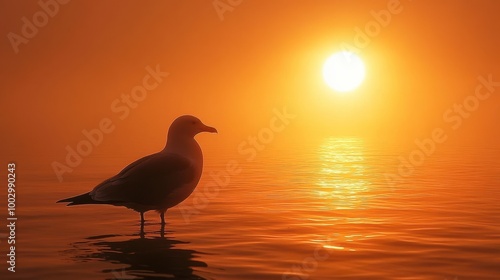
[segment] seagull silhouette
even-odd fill
[[[194,191],[202,174],[203,158],[201,148],[194,138],[198,133],[205,132],[217,133],[216,129],[202,123],[197,117],[186,115],[177,118],[171,125],[169,129],[165,148],[160,152],[143,157],[125,167],[121,172],[97,185],[92,191],[76,196],[56,201],[60,202],[69,202],[68,206],[87,204],[106,204],[118,206],[124,206],[140,213],[141,223],[141,233],[143,232],[144,222],[144,213],[151,210],[155,210],[160,214],[162,229],[165,224],[164,216],[167,209],[175,206],[183,201]]]

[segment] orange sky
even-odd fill
[[[101,150],[123,151],[132,144],[142,151],[153,152],[163,147],[168,124],[178,115],[189,113],[200,117],[205,123],[217,127],[221,134],[216,138],[202,136],[204,141],[214,143],[237,142],[267,126],[275,108],[280,110],[284,107],[297,116],[284,133],[283,139],[302,141],[306,135],[352,135],[388,142],[412,143],[413,139],[428,137],[435,127],[444,127],[454,142],[484,146],[497,146],[500,139],[499,121],[500,87],[474,111],[457,130],[450,129],[453,123],[443,120],[444,112],[474,93],[480,75],[492,75],[494,81],[500,81],[500,26],[498,1],[419,1],[401,0],[399,4],[393,1],[258,1],[244,0],[220,17],[211,1],[72,1],[59,7],[59,11],[25,44],[19,44],[17,55],[7,35],[11,32],[21,35],[24,17],[31,19],[41,8],[37,1],[4,1],[0,2],[0,32],[4,38],[0,44],[0,102],[2,106],[0,154],[14,160],[30,154],[46,159],[47,163],[65,157],[65,145],[73,145],[82,139],[82,129],[96,129],[103,118],[109,118],[116,127],[106,138]],[[398,11],[359,51],[367,69],[367,77],[363,85],[351,94],[342,96],[336,94],[322,82],[321,67],[326,58],[346,44],[356,45],[357,28],[364,30],[367,25],[374,24],[374,14],[387,9],[388,5],[396,5]],[[114,101],[143,83],[147,65],[169,73],[123,120],[111,107]]]

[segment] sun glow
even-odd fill
[[[334,54],[327,59],[323,68],[323,78],[329,87],[339,92],[348,92],[355,89],[363,82],[365,75],[365,68],[363,62],[356,54],[347,51],[343,51]]]

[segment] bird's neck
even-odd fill
[[[166,145],[162,152],[179,154],[184,157],[188,158],[196,163],[202,163],[203,159],[201,149],[199,145],[193,137],[191,137],[173,136],[175,137],[169,136]]]

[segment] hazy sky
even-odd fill
[[[412,143],[413,139],[429,137],[435,127],[442,127],[455,142],[495,147],[499,141],[500,86],[492,87],[496,91],[481,100],[474,96],[480,75],[500,82],[500,25],[498,1],[409,1],[300,1],[220,0],[215,8],[213,0],[185,1],[71,1],[65,4],[44,0],[53,16],[45,16],[39,1],[15,1],[1,0],[0,5],[0,33],[3,37],[0,46],[0,103],[2,107],[0,153],[10,159],[32,154],[47,160],[47,166],[52,160],[64,158],[66,145],[74,145],[82,139],[82,130],[97,129],[101,120],[109,120],[115,129],[107,135],[100,150],[123,151],[132,146],[142,151],[154,151],[163,147],[166,132],[171,121],[180,114],[192,114],[221,131],[217,139],[203,136],[205,142],[238,141],[268,126],[274,110],[286,110],[296,116],[283,133],[283,139],[302,142],[308,134],[323,136],[351,135],[391,142]],[[366,80],[359,89],[347,95],[338,95],[326,86],[322,79],[321,68],[327,57],[347,46],[356,47],[367,68]],[[471,111],[457,112],[454,103],[462,104],[466,100]],[[24,17],[32,24],[34,15],[39,25],[35,30],[25,27]],[[151,71],[168,72],[147,78]],[[150,88],[144,93],[139,90],[144,85]],[[486,96],[488,90],[484,86],[480,93]],[[130,95],[135,87],[136,101]]]

